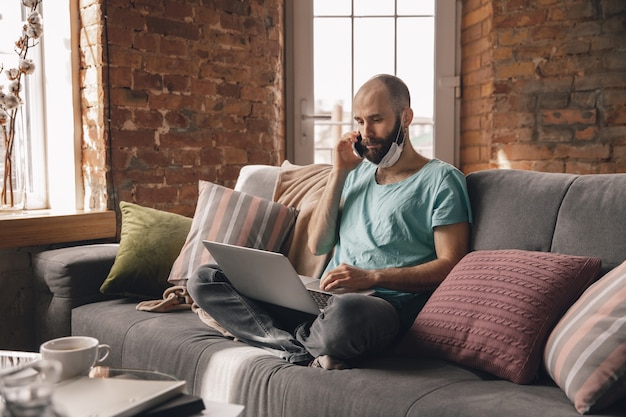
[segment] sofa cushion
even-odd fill
[[[569,174],[544,173],[518,170],[487,170],[467,174],[467,184],[473,215],[471,250],[517,249],[535,251],[550,251],[552,242],[555,223],[562,199],[576,176]]]
[[[548,339],[544,359],[547,371],[564,391],[581,414],[597,411],[626,396],[626,261],[587,289],[559,322]]]
[[[281,167],[266,165],[246,165],[241,168],[234,189],[236,191],[246,193],[252,195],[268,200],[272,200],[277,177]]]
[[[476,251],[465,256],[436,290],[418,315],[400,347],[400,351],[410,351],[417,355],[428,354],[488,372],[516,383],[523,384],[531,382],[537,375],[546,339],[559,318],[596,277],[600,267],[599,258],[577,257],[557,254],[516,250],[498,250],[494,251]]]
[[[203,324],[195,313],[184,311],[164,314],[136,311],[134,303],[124,300],[114,300],[80,307],[74,310],[72,321],[72,332],[76,335],[90,335],[112,346],[112,353],[106,361],[107,366],[135,369],[152,369],[186,380],[191,393],[202,396],[207,401],[228,402],[246,405],[245,416],[285,416],[312,417],[316,416],[419,415],[418,409],[411,412],[416,401],[447,385],[482,380],[480,375],[447,363],[430,359],[413,359],[382,357],[357,369],[334,372],[292,364],[264,350],[222,338],[217,331]],[[373,395],[359,394],[361,390],[377,394]]]
[[[199,265],[216,262],[202,243],[203,240],[209,240],[271,251],[280,251],[291,232],[297,215],[297,210],[281,204],[205,181],[199,181],[199,196],[190,231],[186,238],[184,245],[171,270],[168,281],[177,285],[184,285]]]
[[[110,344],[112,351],[103,364],[117,368],[155,370],[187,381],[189,392],[199,391],[203,372],[208,365],[211,346],[215,344],[233,343],[221,337],[221,333],[203,323],[193,311],[187,310],[165,313],[155,313],[136,310],[137,302],[127,298],[85,305],[74,309],[72,315],[72,335],[81,335],[95,337],[102,343]]]
[[[122,219],[120,243],[115,261],[107,277],[100,287],[101,293],[141,297],[161,297],[163,293],[170,285],[167,281],[171,268],[182,247],[191,226],[191,219],[180,215],[142,206],[127,202],[121,202],[120,207]]]
[[[596,256],[602,259],[602,275],[622,263],[626,258],[626,208],[624,198],[626,194],[626,174],[599,174],[597,175],[581,175],[572,183],[563,199],[558,215],[553,240],[550,251],[555,252],[576,255]]]
[[[294,232],[289,243],[288,258],[298,273],[306,276],[317,277],[321,275],[331,255],[315,255],[308,250],[308,226],[315,207],[317,206],[324,190],[332,166],[327,164],[314,164],[302,166],[297,166],[285,161],[281,166],[274,192],[273,200],[285,205],[298,208],[298,215],[294,228]]]
[[[127,300],[114,300],[75,308],[72,318],[72,334],[93,336],[114,348],[105,365],[116,367],[150,369],[170,374],[187,381],[190,393],[202,396],[205,401],[226,402],[246,405],[242,417],[263,417],[378,416],[445,417],[454,415],[468,417],[574,417],[579,415],[563,392],[547,378],[532,385],[521,386],[441,360],[426,357],[410,358],[380,354],[362,363],[357,368],[340,371],[330,371],[293,365],[263,350],[223,338],[217,331],[201,323],[196,314],[189,311],[162,314],[137,311],[134,302]],[[602,417],[624,415],[607,410]]]

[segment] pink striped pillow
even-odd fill
[[[209,240],[277,252],[281,250],[283,244],[292,230],[298,211],[293,208],[205,181],[199,181],[199,196],[190,231],[184,245],[171,270],[168,281],[176,285],[184,285],[199,265],[216,262],[202,244],[202,240]]]
[[[544,361],[547,371],[574,404],[577,411],[582,414],[598,411],[609,406],[618,399],[626,398],[626,261],[588,288],[582,296],[576,301],[559,322],[549,337],[544,354]]]

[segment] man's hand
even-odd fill
[[[371,270],[365,270],[350,265],[342,264],[330,271],[321,279],[320,286],[321,290],[329,290],[344,287],[355,290],[368,289],[375,287],[380,287],[398,291],[417,292],[428,290],[434,290],[442,282],[452,269],[468,251],[469,233],[469,225],[466,221],[460,223],[436,227],[434,233],[435,247],[437,254],[437,259],[419,265]]]
[[[336,290],[340,288],[347,288],[353,290],[359,290],[368,289],[374,286],[375,280],[375,271],[364,270],[346,264],[342,264],[327,273],[321,280],[320,285],[320,289],[327,291]]]
[[[335,146],[334,153],[334,165],[336,169],[349,171],[357,167],[362,160],[355,156],[353,150],[353,143],[357,142],[357,138],[360,132],[352,131],[344,134]]]

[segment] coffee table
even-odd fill
[[[98,366],[93,368],[90,373],[90,377],[125,377],[152,380],[176,379],[168,375],[154,371],[123,369],[110,368],[102,366]],[[203,400],[205,408],[200,414],[193,415],[199,417],[236,417],[240,416],[245,406],[235,404],[215,402]]]
[[[175,379],[172,376],[154,371],[123,369],[111,368],[102,366],[98,366],[93,368],[90,373],[90,377],[125,377],[152,380]],[[203,400],[205,408],[200,414],[193,415],[199,417],[239,417],[244,409],[243,405],[216,402]]]
[[[174,377],[154,371],[123,369],[104,367],[95,367],[90,374],[90,377],[116,377],[125,376],[138,379],[154,380],[157,379],[175,379]],[[205,409],[200,413],[193,415],[199,417],[239,417],[244,409],[243,405],[225,403],[210,401],[204,401]],[[40,353],[3,350],[0,350],[0,370],[13,367],[37,360],[41,358]],[[0,415],[2,410],[0,405]]]

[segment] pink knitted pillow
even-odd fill
[[[516,383],[522,384],[531,382],[537,374],[547,338],[552,329],[567,309],[597,276],[602,260],[596,258],[517,250],[473,251],[461,260],[427,302],[399,347],[399,352],[422,356],[428,354],[493,374]]]

